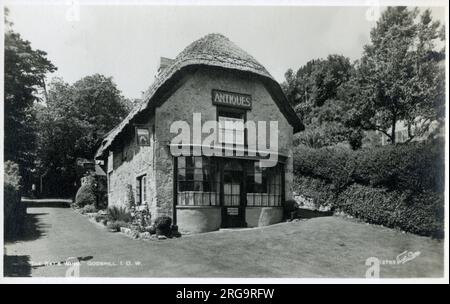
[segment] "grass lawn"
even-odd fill
[[[33,207],[27,210],[36,228],[34,234],[21,240],[5,244],[6,255],[5,261],[24,261],[28,263],[39,261],[63,261],[70,257],[91,257],[81,263],[80,276],[101,277],[281,277],[301,278],[316,277],[339,278],[364,278],[368,267],[365,263],[367,258],[376,257],[382,260],[395,260],[396,256],[405,251],[420,252],[419,256],[401,265],[381,265],[380,274],[381,278],[430,277],[443,277],[443,242],[378,226],[371,225],[336,216],[314,218],[297,222],[283,223],[262,228],[205,233],[158,241],[146,240],[133,240],[120,233],[111,233],[68,208]],[[23,264],[20,273],[13,264],[5,268],[16,275],[33,276],[65,276],[66,267],[50,265],[26,268]],[[127,261],[139,261],[139,265],[126,266],[121,263]],[[88,265],[92,262],[111,263],[113,265]]]
[[[354,277],[364,277],[368,267],[364,264],[368,257],[376,257],[381,260],[395,260],[396,256],[405,251],[420,252],[419,256],[414,259],[399,265],[380,265],[380,277],[384,278],[423,277],[443,277],[443,242],[378,226],[365,224],[355,220],[334,216],[330,216],[289,223],[284,223],[258,229],[235,231],[217,232],[187,237],[195,244],[195,250],[200,254],[206,254],[208,259],[215,260],[217,264],[236,276],[297,277],[326,277],[331,278]],[[176,240],[170,240],[174,244],[185,245]]]

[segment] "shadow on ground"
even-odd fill
[[[14,255],[12,256],[4,255],[4,276],[7,277],[31,277],[31,270],[30,257],[28,256],[22,255],[24,256]]]
[[[51,224],[46,224],[41,218],[49,213],[27,213],[25,217],[24,224],[21,230],[14,233],[4,235],[5,243],[17,242],[22,241],[30,241],[38,239],[46,235],[46,232],[51,228]]]
[[[39,207],[58,208],[68,208],[70,207],[70,203],[69,202],[61,201],[26,201],[27,207],[39,208]]]
[[[321,217],[332,216],[334,212],[330,211],[323,211],[304,209],[301,208],[297,210],[297,217],[301,219],[307,219]]]

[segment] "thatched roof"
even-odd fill
[[[96,158],[101,157],[108,149],[115,139],[123,130],[137,115],[151,106],[155,106],[161,93],[176,76],[189,67],[196,66],[203,66],[234,70],[255,75],[265,84],[280,109],[294,128],[294,133],[303,130],[304,126],[289,104],[280,86],[267,71],[262,65],[257,62],[254,58],[237,46],[226,37],[220,34],[209,34],[186,47],[173,61],[169,66],[162,70],[153,83],[145,93],[142,102],[134,108],[124,120],[115,128],[107,134],[96,154]]]

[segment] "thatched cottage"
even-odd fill
[[[210,34],[188,45],[174,60],[163,58],[155,81],[145,93],[142,102],[114,129],[106,136],[96,154],[96,159],[102,161],[108,182],[108,205],[124,205],[131,192],[137,205],[148,207],[153,219],[161,215],[170,216],[182,232],[199,232],[216,230],[222,227],[249,227],[271,224],[282,220],[282,202],[292,197],[292,142],[294,133],[303,130],[303,125],[289,104],[280,86],[260,63],[221,34]],[[173,142],[176,137],[180,138],[180,127],[187,126],[191,132],[187,141]],[[217,122],[217,131],[205,132],[206,121]],[[259,143],[267,139],[265,145],[271,153],[259,153]],[[260,162],[269,157],[276,160],[267,166]],[[215,150],[214,154],[202,153],[212,144]],[[245,123],[256,122],[258,134]],[[269,138],[273,134],[277,145],[269,146]],[[264,138],[259,135],[263,127],[268,131]],[[245,124],[245,128],[236,127],[240,123]]]

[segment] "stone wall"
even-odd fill
[[[152,214],[156,213],[156,196],[155,177],[154,154],[156,147],[156,143],[152,139],[150,146],[137,146],[134,128],[124,137],[128,139],[121,146],[117,145],[113,151],[114,163],[110,181],[108,196],[108,206],[126,206],[127,185],[131,185],[136,201],[137,195],[136,191],[137,177],[147,174],[147,203]],[[144,122],[142,125],[152,131],[152,126],[154,122],[153,117],[149,117],[148,121]],[[151,133],[151,139],[155,138]]]

